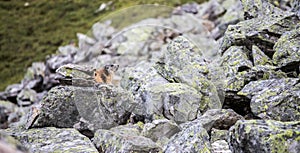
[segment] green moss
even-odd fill
[[[1,22],[0,27],[0,35],[2,39],[0,41],[0,66],[1,72],[0,79],[2,83],[0,85],[0,91],[5,89],[7,85],[20,82],[26,72],[26,68],[30,66],[33,61],[44,61],[46,56],[47,55],[55,53],[59,46],[68,44],[72,40],[76,40],[76,32],[87,33],[88,31],[95,22],[101,20],[111,12],[135,5],[142,4],[159,4],[172,6],[192,1],[193,0],[173,0],[169,1],[159,0],[114,0],[113,6],[109,7],[115,9],[106,10],[100,13],[95,13],[95,12],[103,2],[107,2],[111,0],[92,0],[88,1],[76,0],[69,1],[63,0],[52,1],[42,0],[32,0],[28,1],[22,0],[13,0],[9,1],[1,1],[0,4]],[[130,20],[126,21],[122,17],[122,22],[116,20],[113,24],[119,28],[134,22]],[[136,20],[140,20],[148,16],[146,12],[143,16],[134,19]],[[167,10],[162,9],[161,8],[159,12],[151,11],[155,15]],[[29,2],[29,6],[24,6],[25,2]],[[199,3],[206,0],[197,0]]]

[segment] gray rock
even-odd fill
[[[56,70],[56,73],[60,74],[61,76],[62,77],[58,78],[61,84],[64,84],[76,86],[93,86],[95,83],[94,78],[94,74],[96,69],[92,67],[88,66],[79,65],[71,64],[67,64],[60,67]]]
[[[136,135],[139,133],[138,132],[135,127],[129,128],[131,127],[125,126],[120,126],[116,127],[111,130],[107,130],[101,129],[97,130],[94,137],[92,141],[96,147],[100,152],[108,153],[115,152],[125,153],[129,152],[154,153],[161,151],[161,148],[150,139],[142,136]]]
[[[160,141],[163,143],[162,141],[168,139],[172,136],[180,131],[180,127],[174,122],[170,120],[165,119],[161,119],[159,120],[155,120],[151,123],[147,123],[145,124],[142,132],[141,131],[141,135],[151,139],[155,142]]]
[[[194,121],[185,123],[180,126],[184,129],[185,129],[195,124],[200,124],[197,126],[200,126],[209,131],[213,128],[223,130],[227,130],[239,120],[244,118],[242,116],[234,112],[233,110],[229,109],[211,109],[206,112],[201,116],[195,120]]]
[[[190,42],[190,41],[183,37],[178,37],[172,41],[169,45],[167,50],[164,56],[164,64],[161,69],[158,69],[159,73],[165,78],[170,81],[182,83],[186,84],[194,88],[200,92],[203,96],[201,102],[203,107],[200,109],[205,111],[209,109],[221,108],[221,102],[218,96],[217,88],[207,77],[209,71],[208,66],[204,59],[203,60],[202,54],[199,48]]]
[[[98,153],[97,149],[93,146],[92,142],[86,137],[80,134],[77,130],[68,128],[62,128],[62,129],[51,127],[46,127],[48,128],[29,129],[31,130],[21,131],[17,131],[13,129],[8,129],[4,131],[8,133],[8,134],[12,136],[22,143],[21,144],[28,148],[30,152],[74,152],[78,153],[83,152],[91,152]]]
[[[77,53],[78,52],[78,48],[77,48],[73,45],[65,45],[67,46],[62,46],[58,48],[59,53],[60,53],[67,56],[68,55],[73,55]]]
[[[78,46],[81,51],[88,50],[92,45],[96,43],[96,40],[86,35],[81,33],[77,33],[78,40],[79,42],[78,41]]]
[[[168,83],[168,81],[158,74],[156,69],[152,67],[154,65],[153,64],[146,62],[142,62],[133,67],[127,67],[124,72],[120,83],[121,87],[129,91],[134,95],[134,99],[136,100],[138,104],[135,109],[133,113],[141,115],[145,115],[147,114],[145,100],[146,94],[145,96],[145,91],[149,90],[149,88],[153,86],[162,85]]]
[[[190,126],[186,128],[183,128],[183,130],[172,137],[171,138],[167,145],[166,144],[163,150],[166,153],[172,153],[177,152],[175,153],[184,152],[196,153],[201,152],[210,152],[211,148],[209,140],[209,136],[207,132],[202,126],[203,125],[199,124],[195,123],[196,124],[190,124]]]
[[[49,57],[48,58],[46,62],[46,66],[52,71],[54,71],[60,67],[61,66],[66,64],[73,63],[74,59],[73,59],[72,55],[68,54],[70,55],[65,55],[59,54],[61,55],[53,55]]]
[[[224,140],[219,140],[217,141],[216,141],[211,144],[211,149],[212,147],[211,152],[214,153],[232,153],[230,149],[229,150],[229,146],[228,143]]]
[[[300,63],[300,24],[298,24],[299,26],[295,29],[291,31],[287,32],[280,37],[274,46],[275,54],[274,52],[273,58],[273,62],[280,67],[289,66],[289,68],[294,67],[298,68],[297,67]]]
[[[126,123],[130,116],[136,104],[128,93],[120,88],[115,87],[107,85],[100,85],[97,87],[85,87],[63,86],[56,87],[51,89],[48,94],[46,98],[43,100],[41,109],[38,117],[32,127],[56,126],[54,127],[73,127],[74,124],[78,122],[80,117],[84,118],[89,124],[89,130],[94,131],[100,128],[110,128],[117,125]]]
[[[239,21],[243,21],[243,19],[244,15],[242,6],[240,1],[238,0],[219,0],[218,3],[222,4],[218,7],[222,7],[226,10],[225,14],[218,18],[217,17],[215,22],[216,24],[216,28],[212,30],[212,35],[214,39],[218,39],[222,37],[224,34],[228,26],[231,25],[237,24]],[[212,1],[211,1],[209,2],[214,2]],[[214,6],[213,9],[215,9]]]
[[[4,129],[9,127],[9,125],[13,122],[15,122],[20,119],[20,115],[22,115],[18,113],[18,106],[8,101],[4,101],[0,100],[0,129]]]
[[[38,102],[37,95],[36,91],[31,89],[26,88],[22,90],[17,96],[17,101],[19,106],[27,106],[32,104],[36,102]]]
[[[25,147],[17,140],[11,136],[8,135],[4,130],[0,130],[0,152],[3,153],[27,153],[28,151],[29,150]]]
[[[112,36],[116,31],[111,25],[110,27],[111,22],[107,22],[103,23],[98,22],[96,23],[92,26],[92,28],[93,36],[98,40],[96,41],[104,42],[108,41],[108,38]]]
[[[168,84],[158,85],[154,86],[145,91],[145,104],[147,114],[156,114],[159,116],[163,116],[168,119],[175,121],[177,123],[181,123],[193,120],[197,117],[198,113],[205,111],[201,108],[205,107],[205,103],[202,103],[201,100],[202,95],[193,88],[184,84],[178,83],[166,83]]]
[[[213,128],[211,129],[210,138],[210,142],[213,143],[220,140],[227,140],[228,132],[228,130],[221,130]]]
[[[300,88],[299,79],[293,78],[285,78],[283,79],[271,79],[267,80],[253,81],[246,85],[238,94],[239,95],[245,96],[251,99],[250,107],[253,113],[258,116],[265,119],[272,119],[282,121],[292,121],[300,119],[300,113],[297,108],[300,104]]]
[[[275,7],[268,3],[269,2],[264,1],[260,3],[256,3],[252,0],[248,1],[243,1],[244,11],[247,17],[252,19],[239,22],[238,24],[229,26],[226,32],[221,44],[220,49],[224,52],[231,46],[235,45],[240,46],[247,46],[249,49],[254,44],[258,46],[259,48],[263,49],[265,53],[270,57],[274,52],[272,51],[272,47],[276,42],[278,40],[278,36],[282,35],[284,32],[292,30],[296,27],[299,22],[298,17],[293,13],[287,11],[283,11]],[[258,9],[258,11],[255,11],[252,9],[253,7]],[[258,4],[263,4],[261,6]]]
[[[300,121],[290,122],[283,122],[271,120],[239,120],[234,126],[230,128],[229,139],[230,150],[233,152],[245,153],[252,152],[283,152],[298,153],[300,150],[299,138],[300,138]]]

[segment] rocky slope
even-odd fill
[[[133,24],[120,31],[113,28],[109,21],[104,23],[95,23],[92,29],[93,38],[78,33],[78,46],[71,45],[59,47],[60,54],[51,56],[45,63],[34,63],[28,71],[21,84],[11,85],[1,94],[1,98],[9,101],[1,101],[1,133],[0,149],[18,150],[22,152],[183,152],[300,152],[300,49],[300,35],[299,2],[295,0],[287,2],[270,3],[266,0],[213,0],[202,4],[189,3],[179,7],[167,18],[149,18]],[[93,70],[109,63],[121,65],[112,84],[97,84],[90,80]],[[67,81],[69,85],[60,85],[57,79]]]

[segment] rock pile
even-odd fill
[[[21,84],[11,85],[0,96],[4,101],[0,102],[1,131],[0,149],[13,150],[17,148],[23,152],[168,152],[246,152],[300,152],[300,33],[299,4],[297,0],[288,1],[248,0],[212,0],[202,4],[190,3],[177,8],[167,18],[149,18],[119,30],[112,27],[109,22],[93,24],[91,35],[77,34],[79,43],[77,47],[73,44],[58,48],[58,54],[50,56],[45,63],[34,63],[28,70]],[[93,70],[109,63],[117,64],[121,66],[114,79],[114,84],[97,84],[90,80]],[[59,85],[57,80],[63,77],[72,81],[72,85]],[[6,139],[14,139],[13,142]]]

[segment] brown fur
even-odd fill
[[[112,83],[114,72],[116,72],[119,66],[117,65],[105,65],[104,67],[97,70],[95,70],[94,78],[97,83],[101,83],[112,84]]]

